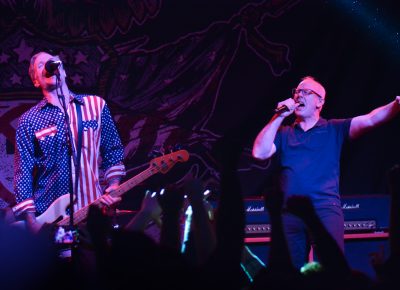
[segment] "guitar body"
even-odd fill
[[[46,223],[52,223],[59,219],[61,217],[63,218],[67,216],[66,212],[68,207],[70,203],[70,193],[63,195],[56,199],[49,207],[46,211],[39,216],[37,217],[37,221],[42,225]]]
[[[59,220],[61,216],[63,218],[67,216],[66,212],[68,207],[70,203],[70,193],[63,195],[56,199],[49,207],[46,211],[36,218],[37,222],[42,225],[46,223],[52,223],[58,220]],[[18,221],[11,224],[23,227],[25,226],[25,222],[23,221]]]

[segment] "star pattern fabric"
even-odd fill
[[[14,188],[17,204],[13,209],[16,216],[26,211],[35,212],[40,215],[48,208],[55,199],[72,191],[75,178],[75,172],[72,160],[71,150],[67,138],[67,131],[65,127],[65,115],[58,107],[49,103],[44,99],[20,117],[16,134],[15,173]],[[123,164],[123,148],[120,138],[106,102],[101,97],[90,95],[77,95],[70,92],[71,98],[68,108],[70,119],[70,125],[73,137],[73,146],[76,146],[78,135],[77,102],[81,104],[82,118],[82,142],[79,183],[76,198],[75,211],[91,203],[102,195],[103,191],[99,181],[101,177],[99,172],[103,172],[106,182],[125,175],[125,168]]]

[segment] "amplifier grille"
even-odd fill
[[[270,234],[271,232],[271,225],[269,224],[249,224],[245,226],[245,234],[248,235],[266,234]]]
[[[344,228],[345,232],[362,231],[373,231],[377,230],[376,221],[374,220],[367,220],[363,221],[345,221],[344,224]]]
[[[375,220],[364,220],[360,221],[345,221],[344,224],[344,229],[345,233],[358,232],[373,232],[377,230],[378,230]],[[246,236],[267,235],[271,234],[271,225],[267,223],[259,223],[257,224],[249,224],[245,225],[245,232]]]
[[[389,228],[390,195],[382,194],[375,195],[349,195],[341,197],[341,202],[344,218],[344,231],[348,234],[360,232],[368,233],[377,232],[387,232]],[[244,200],[244,202],[246,213],[246,221],[245,232],[246,236],[255,237],[258,235],[267,235],[271,232],[270,220],[267,209],[265,207],[265,203],[263,198],[249,198]]]

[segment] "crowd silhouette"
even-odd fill
[[[289,198],[286,208],[283,204],[283,196],[279,190],[270,190],[264,194],[265,205],[269,213],[272,229],[268,257],[256,257],[244,243],[245,210],[236,168],[242,146],[234,140],[224,139],[218,146],[224,150],[218,150],[221,178],[221,189],[215,207],[211,209],[203,197],[204,189],[200,179],[187,179],[182,186],[170,185],[158,190],[146,192],[139,210],[132,219],[121,228],[115,228],[111,217],[95,206],[91,208],[83,230],[79,232],[79,243],[72,245],[71,258],[59,257],[60,246],[53,242],[53,229],[45,226],[37,235],[9,225],[3,213],[0,224],[0,281],[1,289],[115,289],[230,289],[245,290],[274,289],[390,289],[396,286],[400,254],[400,167],[396,165],[389,170],[388,181],[391,197],[391,210],[389,236],[390,254],[388,260],[376,254],[371,261],[377,274],[377,279],[373,279],[364,273],[350,268],[345,256],[320,221],[310,200],[302,195]],[[283,210],[303,220],[313,237],[313,246],[319,261],[308,264],[300,271],[292,265],[282,225]],[[191,205],[191,221],[183,247],[182,214]],[[158,237],[147,235],[146,230],[149,224],[160,228]],[[262,263],[262,259],[268,260],[267,267]]]

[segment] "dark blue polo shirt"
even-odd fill
[[[348,139],[351,119],[336,119],[328,120],[320,118],[314,127],[304,132],[297,122],[290,126],[281,126],[274,141],[277,149],[276,153],[281,167],[280,184],[286,198],[291,195],[305,195],[310,197],[315,205],[327,205],[339,202],[339,188],[340,158],[342,146],[345,140]]]

